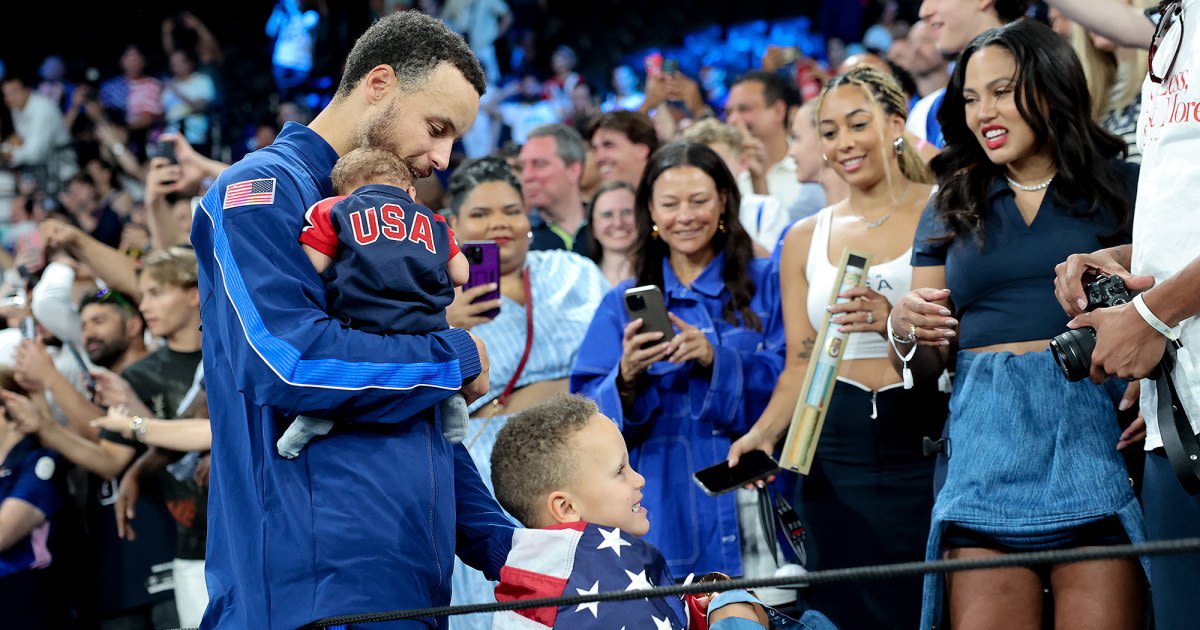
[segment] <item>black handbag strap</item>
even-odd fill
[[[1158,410],[1157,421],[1165,452],[1173,470],[1184,489],[1191,495],[1200,494],[1200,443],[1193,429],[1178,395],[1172,375],[1176,362],[1176,343],[1169,343],[1160,366],[1160,374],[1156,380],[1158,400]]]

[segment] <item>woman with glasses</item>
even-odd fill
[[[1068,319],[1052,292],[1056,264],[1069,255],[1127,241],[1138,168],[1122,161],[1125,143],[1095,124],[1082,67],[1067,42],[1040,23],[1024,20],[981,34],[964,49],[951,79],[939,117],[948,146],[931,164],[941,187],[917,229],[913,254],[913,289],[892,311],[889,333],[897,345],[898,366],[918,383],[931,382],[956,357],[957,367],[927,550],[928,560],[983,558],[1018,552],[1139,542],[1144,539],[1141,513],[1117,445],[1122,436],[1116,413],[1126,382],[1069,382],[1058,369],[1048,341],[1065,330]],[[1045,588],[1051,593],[1056,627],[1131,630],[1143,626],[1144,575],[1136,559],[1118,560],[954,573],[947,577],[949,625],[957,630],[1042,627]],[[939,576],[927,576],[921,627],[941,626],[943,585]]]
[[[634,213],[636,189],[632,184],[620,180],[602,184],[597,190],[588,209],[588,224],[592,226],[590,233],[592,240],[590,248],[591,258],[599,267],[610,285],[615,285],[633,276],[632,247],[638,236]]]

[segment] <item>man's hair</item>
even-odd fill
[[[176,245],[164,250],[153,252],[142,261],[140,275],[147,275],[161,284],[175,286],[185,289],[198,287],[198,269],[196,256],[194,250],[189,247]]]
[[[763,71],[751,71],[738,76],[731,85],[731,89],[735,86],[750,81],[755,81],[762,84],[765,104],[771,106],[782,99],[790,112],[792,107],[800,105],[802,100],[799,91],[789,82],[784,78],[776,74]]]
[[[438,20],[416,11],[394,12],[379,20],[360,36],[346,59],[343,75],[336,94],[338,98],[348,95],[373,68],[379,65],[388,65],[393,68],[401,86],[406,89],[422,86],[439,63],[447,61],[457,68],[480,95],[486,92],[486,81],[480,64],[463,38]]]
[[[736,152],[740,152],[744,144],[743,134],[735,127],[710,117],[694,124],[683,132],[683,139],[687,141],[702,144],[710,147],[715,144],[724,144],[730,147]]]
[[[997,0],[993,6],[1000,20],[1004,23],[1010,23],[1027,15],[1028,10],[1032,3],[1030,0]]]
[[[582,137],[574,128],[561,124],[556,123],[538,126],[527,134],[527,140],[537,137],[553,137],[556,144],[556,152],[565,165],[570,166],[584,161],[586,157],[586,146]]]
[[[542,505],[549,493],[565,488],[571,481],[577,470],[575,463],[577,453],[572,450],[571,439],[598,412],[595,402],[579,396],[560,394],[513,416],[499,432],[491,454],[492,478],[495,496],[500,504],[526,527],[538,527]]]
[[[351,151],[340,158],[333,168],[331,175],[333,190],[338,194],[348,194],[354,191],[351,187],[356,184],[377,183],[385,183],[402,188],[407,188],[413,184],[413,174],[404,161],[391,152],[380,148],[372,147],[361,147]]]
[[[89,293],[81,299],[78,312],[82,313],[86,307],[94,304],[110,306],[120,313],[123,321],[130,317],[141,319],[141,315],[136,305],[126,296],[110,289],[106,289],[96,293]]]
[[[616,131],[624,134],[632,143],[648,146],[651,154],[659,147],[660,143],[652,121],[644,114],[636,112],[620,110],[620,111],[606,112],[594,118],[588,127],[587,136],[589,141],[593,138],[596,132],[602,129]]]

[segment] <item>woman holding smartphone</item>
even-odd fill
[[[794,121],[793,128],[813,124],[827,168],[848,186],[848,196],[791,227],[778,250],[788,346],[787,364],[768,407],[748,434],[733,445],[729,452],[731,463],[756,449],[770,452],[784,439],[800,396],[818,332],[831,311],[831,329],[849,333],[812,467],[798,489],[797,502],[808,532],[809,570],[827,570],[882,563],[919,561],[923,558],[932,504],[933,459],[923,454],[922,437],[939,435],[947,412],[947,395],[939,391],[935,380],[907,390],[889,358],[886,323],[892,304],[907,293],[913,270],[909,261],[913,235],[930,193],[931,174],[913,147],[904,138],[906,99],[893,78],[871,67],[859,66],[832,79],[811,107],[801,108],[811,121]],[[815,585],[806,590],[807,601],[843,628],[912,628],[919,616],[921,579],[916,577],[890,581]],[[841,294],[851,300],[827,310],[839,276],[838,262],[846,248],[871,256],[867,285]]]
[[[718,154],[697,143],[674,143],[654,152],[639,184],[635,205],[638,240],[633,247],[635,278],[621,283],[605,296],[592,321],[571,374],[571,391],[594,398],[601,412],[615,420],[626,436],[632,466],[647,478],[642,502],[630,509],[647,509],[654,524],[646,538],[664,553],[673,575],[719,571],[735,577],[746,573],[737,506],[733,494],[709,497],[691,481],[692,472],[723,459],[731,441],[746,431],[765,406],[783,364],[783,332],[777,279],[767,259],[754,259],[752,242],[739,221],[739,196],[736,182]],[[646,331],[651,315],[631,320],[627,310],[626,290],[645,286],[657,287],[632,306],[652,308],[660,291],[666,306],[654,318],[667,317],[675,330],[667,342],[662,331]],[[760,526],[747,527],[748,533],[758,534]]]
[[[465,443],[485,483],[490,487],[490,458],[496,435],[510,415],[567,390],[567,378],[589,322],[609,284],[592,261],[567,250],[529,251],[530,223],[519,180],[504,159],[487,157],[462,163],[451,176],[447,189],[451,226],[465,251],[467,241],[494,241],[498,247],[499,299],[488,300],[484,296],[497,290],[495,286],[483,285],[460,291],[446,312],[450,325],[469,330],[485,342],[490,362],[488,393],[470,406],[471,416]],[[492,602],[494,585],[480,573],[456,560],[453,578],[453,603]],[[451,617],[451,629],[491,630],[491,614]]]

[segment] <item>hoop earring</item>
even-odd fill
[[[532,231],[533,230],[531,230],[527,232],[527,237],[528,239],[532,239],[534,235]]]
[[[652,229],[651,238],[656,240],[659,239],[659,229],[658,227],[656,224],[652,225]]]
[[[905,141],[903,137],[899,137],[894,140],[893,144],[894,150],[897,155],[902,155],[904,151],[905,145]]]

